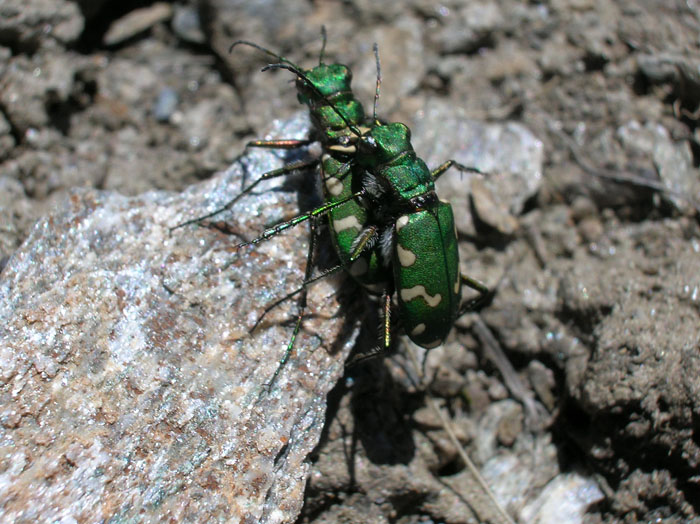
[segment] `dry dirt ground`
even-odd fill
[[[511,510],[520,516],[529,491],[537,492],[559,473],[576,475],[601,491],[582,518],[585,522],[684,522],[700,516],[700,317],[700,128],[700,2],[694,0],[428,1],[280,1],[204,0],[175,3],[97,0],[4,0],[0,5],[0,257],[4,266],[38,219],[77,186],[136,194],[153,189],[178,191],[225,168],[276,119],[285,119],[300,109],[287,74],[258,72],[268,60],[249,48],[227,52],[233,40],[245,38],[269,47],[307,68],[318,61],[320,26],[328,28],[327,57],[352,67],[356,92],[363,101],[373,100],[375,72],[372,43],[379,42],[383,77],[379,114],[415,128],[415,147],[435,165],[442,145],[461,140],[440,125],[446,115],[480,123],[521,125],[536,138],[543,155],[535,189],[519,205],[489,210],[480,196],[463,203],[478,218],[459,234],[463,268],[497,290],[492,300],[478,313],[462,318],[445,346],[428,359],[429,390],[450,413],[468,450],[480,467],[494,453],[522,458],[513,466],[532,470]],[[410,383],[394,357],[352,367],[330,396],[324,438],[311,458],[313,465],[300,522],[460,522],[459,512],[445,506],[434,486],[452,486],[464,467],[425,405],[425,390]],[[515,379],[505,378],[486,349],[490,332],[516,370]],[[378,320],[350,299],[346,312],[373,326]],[[372,329],[357,344],[372,347]]]

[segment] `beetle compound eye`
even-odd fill
[[[367,148],[371,150],[376,150],[378,146],[376,140],[371,136],[367,136],[363,142],[363,145]]]

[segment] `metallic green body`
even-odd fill
[[[319,140],[322,150],[321,159],[297,160],[262,175],[222,208],[203,218],[208,218],[231,207],[240,196],[250,193],[259,182],[320,165],[324,203],[313,210],[276,225],[253,240],[241,243],[238,247],[258,243],[302,222],[311,221],[312,229],[303,286],[265,309],[253,329],[272,308],[300,293],[299,308],[293,334],[268,387],[272,385],[292,353],[296,338],[302,327],[309,284],[343,267],[368,292],[383,292],[384,326],[384,350],[391,347],[391,315],[393,292],[397,292],[398,316],[409,337],[417,344],[426,348],[436,347],[445,340],[460,310],[462,281],[484,295],[488,288],[460,274],[456,232],[451,205],[438,200],[433,181],[453,165],[465,170],[472,170],[450,159],[431,172],[412,147],[410,130],[402,123],[382,124],[375,116],[380,83],[378,54],[374,117],[367,120],[361,103],[355,99],[351,89],[352,73],[342,64],[324,64],[322,50],[319,66],[303,71],[291,61],[252,42],[239,40],[230,47],[242,44],[254,47],[279,61],[262,69],[287,69],[295,74],[298,100],[309,108],[313,129],[310,139],[261,140],[250,142],[249,146],[294,149]],[[313,261],[316,219],[323,215],[328,215],[331,237],[341,264],[313,278]]]
[[[461,298],[461,286],[457,238],[451,204],[440,201],[435,193],[434,178],[424,161],[417,156],[410,142],[410,130],[402,123],[393,123],[374,127],[359,140],[357,163],[373,175],[381,189],[377,194],[375,205],[384,208],[377,215],[393,219],[392,271],[398,299],[398,315],[410,339],[422,347],[431,348],[441,344],[447,336],[458,314]]]
[[[410,142],[410,130],[403,123],[393,123],[385,125],[376,126],[362,138],[359,148],[358,163],[369,171],[377,174],[380,182],[392,193],[391,197],[397,204],[435,191],[434,183],[431,173],[424,161],[417,156]]]
[[[369,291],[373,293],[380,293],[385,287],[391,276],[387,268],[381,266],[375,249],[364,250],[360,255],[354,254],[358,238],[365,228],[368,221],[368,210],[356,200],[352,199],[345,203],[333,208],[328,214],[332,240],[341,263],[352,277]],[[346,155],[335,154],[322,156],[321,169],[325,202],[337,202],[349,197],[354,193],[352,185],[353,178]]]
[[[399,217],[395,225],[395,246],[392,263],[399,307],[399,316],[411,340],[422,347],[431,348],[441,344],[447,336],[457,316],[461,300],[461,285],[457,241],[451,204],[439,201],[433,209],[419,211]]]
[[[325,144],[335,142],[344,137],[355,137],[345,122],[338,114],[340,112],[352,125],[359,126],[363,124],[365,120],[364,110],[360,102],[355,99],[351,89],[352,74],[347,66],[340,64],[322,64],[305,72],[306,76],[326,99],[320,98],[317,92],[309,87],[305,80],[297,78],[298,100],[309,107],[311,117],[315,130],[321,134],[320,141]]]
[[[411,135],[409,127],[402,123],[396,122],[388,124],[375,126],[366,136],[362,142],[358,163],[370,169],[375,168],[381,168],[388,164],[393,162],[406,153],[413,152],[413,148],[410,142]]]

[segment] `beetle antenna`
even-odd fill
[[[293,62],[287,59],[287,58],[272,51],[253,42],[248,41],[244,40],[239,40],[234,42],[233,42],[229,48],[229,53],[233,53],[232,52],[235,46],[240,45],[246,45],[257,49],[274,58],[280,62],[288,64],[298,69],[300,68]]]
[[[323,63],[327,40],[327,34],[326,30],[325,25],[321,25],[322,46],[319,58],[319,65],[323,65]]]
[[[373,118],[374,122],[378,124],[377,115],[377,109],[378,101],[380,93],[381,77],[381,72],[380,61],[378,51],[378,44],[375,42],[373,46],[373,50],[375,55],[377,75],[376,80],[376,84],[374,101],[373,114]]]

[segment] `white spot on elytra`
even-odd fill
[[[411,336],[416,336],[422,334],[426,329],[426,325],[423,323],[419,323],[411,332]]]
[[[401,290],[401,297],[404,302],[408,302],[418,297],[422,297],[430,307],[435,307],[440,304],[442,299],[441,294],[437,294],[433,296],[429,295],[423,285],[418,285],[411,288]]]
[[[362,226],[356,216],[350,215],[342,219],[332,221],[334,229],[337,233],[350,229],[354,229],[361,230]]]
[[[343,145],[338,144],[334,145],[330,145],[328,149],[335,152],[346,154],[355,154],[356,152],[356,146],[354,145],[349,145],[347,146]]]
[[[410,250],[404,249],[401,245],[397,243],[396,248],[397,246],[397,252],[400,263],[402,267],[408,267],[414,264],[416,260],[416,255],[412,252]]]
[[[400,217],[396,220],[396,230],[397,232],[401,230],[404,226],[408,224],[409,220],[409,215],[405,215]]]
[[[328,177],[325,182],[326,188],[329,194],[336,196],[340,195],[343,191],[343,183],[335,177]]]

